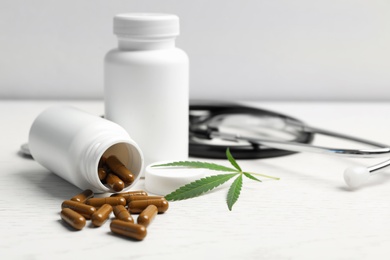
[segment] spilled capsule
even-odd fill
[[[128,195],[131,196],[142,195],[147,196],[148,194],[147,192],[142,190],[137,190],[139,191],[131,191],[120,193],[113,194],[110,196],[118,196],[116,195],[124,196]]]
[[[149,196],[137,195],[133,195],[135,196],[131,196],[127,199],[126,200],[128,203],[135,200],[141,200],[156,199],[165,199],[164,197],[160,196]]]
[[[146,228],[142,225],[136,224],[115,219],[111,222],[110,227],[110,228],[113,233],[132,238],[138,240],[143,240],[147,234]]]
[[[100,207],[105,204],[108,204],[112,206],[121,205],[125,206],[126,204],[126,199],[122,197],[107,197],[103,198],[91,198],[86,201],[86,204],[96,207]]]
[[[130,213],[127,210],[123,205],[118,205],[113,207],[113,211],[116,218],[123,221],[134,223],[134,220]]]
[[[157,207],[158,211],[158,213],[163,213],[168,210],[169,206],[169,204],[167,200],[165,199],[148,199],[146,200],[138,200],[130,201],[129,205],[128,203],[129,212],[132,213],[140,213],[150,205],[154,205]]]
[[[90,205],[88,205],[78,202],[70,200],[66,200],[62,203],[61,207],[62,209],[67,208],[69,208],[77,212],[87,219],[90,219],[92,215],[92,214],[96,212],[96,208]]]
[[[120,196],[125,198],[128,204],[130,202],[131,198],[131,197],[136,196],[146,196],[148,195],[147,192],[143,191],[130,191],[132,192],[128,192],[112,194],[111,197],[116,197]]]
[[[89,189],[85,190],[82,193],[78,194],[71,198],[72,201],[76,201],[81,203],[85,203],[86,200],[93,197],[94,195],[93,191]]]
[[[75,229],[77,230],[81,230],[85,225],[86,223],[86,219],[81,215],[75,211],[69,208],[63,208],[61,212],[61,217],[67,224],[71,226]]]
[[[141,212],[137,219],[137,223],[146,227],[152,222],[156,215],[157,215],[158,211],[157,207],[154,205],[149,205]]]
[[[109,217],[109,216],[113,210],[112,206],[108,204],[104,204],[92,215],[91,219],[94,226],[98,226],[99,227],[103,225]]]

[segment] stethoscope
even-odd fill
[[[196,102],[192,102],[190,106],[189,149],[190,156],[209,158],[225,158],[225,152],[228,146],[237,159],[250,159],[267,158],[287,155],[297,152],[310,152],[341,156],[364,158],[370,158],[385,157],[390,155],[390,146],[368,140],[308,126],[301,121],[289,116],[267,110],[235,104],[216,104]],[[344,179],[349,187],[356,188],[365,183],[371,175],[390,165],[390,159],[368,167],[354,166],[347,168],[344,172]],[[377,147],[373,149],[346,149],[318,146],[310,144],[316,134],[324,135]]]

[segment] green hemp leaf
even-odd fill
[[[239,198],[241,192],[243,181],[243,175],[248,178],[260,182],[262,181],[252,175],[254,175],[279,180],[279,178],[257,173],[247,172],[243,172],[241,168],[232,155],[229,148],[226,149],[226,157],[234,168],[224,166],[212,163],[193,161],[181,161],[151,166],[154,167],[177,167],[196,168],[200,168],[218,171],[229,172],[229,174],[220,174],[207,177],[194,181],[181,187],[164,197],[170,201],[182,200],[196,197],[217,187],[235,177],[237,178],[232,182],[227,195],[227,204],[230,211],[231,211],[233,206]]]

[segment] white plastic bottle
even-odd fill
[[[118,38],[118,47],[108,52],[105,58],[105,117],[123,126],[140,146],[144,153],[146,165],[156,161],[171,160],[184,160],[188,158],[189,85],[189,64],[188,57],[184,51],[175,47],[175,39],[179,32],[179,19],[176,15],[164,14],[143,14],[132,13],[116,15],[114,19],[114,32]]]
[[[134,175],[135,182],[131,185],[122,190],[128,191],[137,181],[140,177],[143,166],[143,156],[141,150],[124,129],[118,125],[102,118],[87,113],[75,108],[67,106],[55,106],[49,108],[44,111],[34,120],[29,133],[29,147],[32,157],[38,162],[48,169],[81,189],[90,189],[96,192],[115,192],[100,181],[98,175],[98,163],[103,155],[107,157],[114,154]]]

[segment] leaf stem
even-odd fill
[[[247,172],[254,175],[255,175],[264,177],[273,179],[278,180],[280,180],[280,178],[267,175],[263,174],[255,173],[251,172]]]

